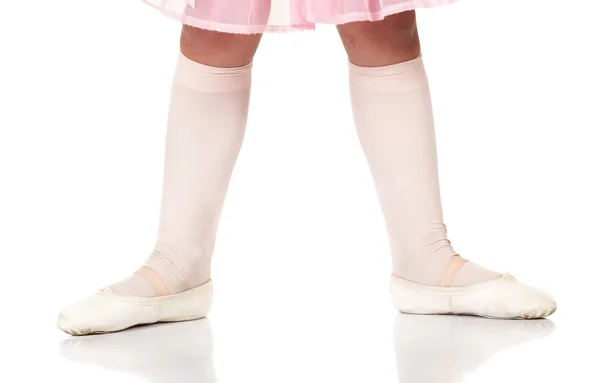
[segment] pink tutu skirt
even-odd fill
[[[356,21],[373,21],[380,20],[389,15],[418,8],[439,6],[451,3],[456,0],[142,0],[159,10],[164,14],[185,24],[201,28],[223,32],[244,34],[296,30],[313,30],[316,23],[331,24],[340,24]]]

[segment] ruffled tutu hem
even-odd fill
[[[276,14],[273,14],[271,5],[267,5],[268,0],[142,0],[168,17],[184,24],[204,29],[227,33],[244,34],[314,30],[317,24],[331,24],[336,25],[360,21],[379,21],[390,15],[420,8],[431,8],[450,4],[459,0],[276,0],[272,0],[272,5],[279,4]],[[344,5],[339,4],[345,1]]]

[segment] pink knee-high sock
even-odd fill
[[[142,268],[131,276],[111,286],[114,292],[121,295],[150,296],[175,294],[199,286],[210,279],[210,267],[219,219],[230,179],[245,133],[251,83],[251,64],[237,68],[216,68],[197,63],[180,54],[172,89],[166,140],[163,189],[159,232],[155,247]]]
[[[350,80],[351,98],[357,132],[372,173],[389,234],[394,274],[420,284],[436,286],[462,286],[474,284],[497,278],[501,275],[460,258],[451,246],[444,223],[439,188],[436,144],[431,101],[428,83],[421,56],[403,63],[380,67],[361,67],[350,63]]]

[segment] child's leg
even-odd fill
[[[435,135],[432,109],[427,79],[421,58],[414,11],[395,15],[378,22],[364,22],[342,25],[338,28],[350,59],[350,83],[352,103],[357,132],[371,169],[389,232],[393,262],[393,274],[391,280],[392,301],[400,311],[421,314],[466,314],[504,318],[540,318],[551,314],[557,309],[554,299],[543,291],[521,283],[508,274],[502,275],[466,261],[455,252],[448,239],[443,218],[440,196]]]
[[[198,286],[210,280],[211,258],[220,214],[231,174],[243,140],[247,116],[251,78],[251,63],[262,35],[240,35],[226,34],[184,26],[181,37],[181,54],[173,83],[167,131],[160,226],[155,248],[144,265],[133,275],[111,286],[111,290],[120,295],[141,296],[172,295]]]
[[[435,134],[428,84],[420,54],[420,44],[416,25],[415,12],[411,11],[391,16],[380,22],[365,22],[340,25],[338,29],[351,62],[350,69],[351,93],[357,131],[372,172],[387,224],[392,249],[394,274],[411,281],[426,285],[463,286],[500,278],[501,274],[490,271],[471,262],[466,263],[453,249],[447,237],[442,211],[439,188]]]
[[[210,279],[210,267],[218,223],[231,175],[244,137],[251,84],[251,64],[261,36],[225,34],[184,26],[181,38],[181,52],[173,82],[166,138],[163,189],[159,230],[155,247],[143,266],[131,276],[83,300],[68,306],[59,315],[57,324],[65,332],[77,335],[118,331],[138,324],[181,321],[202,318],[209,312],[212,301],[212,283]]]

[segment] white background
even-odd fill
[[[560,308],[550,321],[504,322],[448,317],[415,320],[396,314],[387,295],[390,267],[387,238],[367,166],[354,133],[348,96],[346,58],[333,26],[318,26],[318,31],[266,36],[257,55],[248,130],[223,213],[214,261],[215,304],[208,319],[183,325],[156,326],[109,336],[69,339],[54,326],[56,315],[64,305],[128,274],[139,266],[153,246],[159,207],[163,144],[170,83],[177,56],[179,25],[138,1],[69,1],[7,2],[0,10],[0,236],[1,268],[0,287],[3,360],[0,381],[125,382],[413,382],[598,381],[594,346],[598,344],[600,225],[600,130],[600,6],[594,0],[465,0],[455,5],[419,12],[423,49],[432,88],[436,115],[442,196],[450,239],[462,256],[553,292]]]

